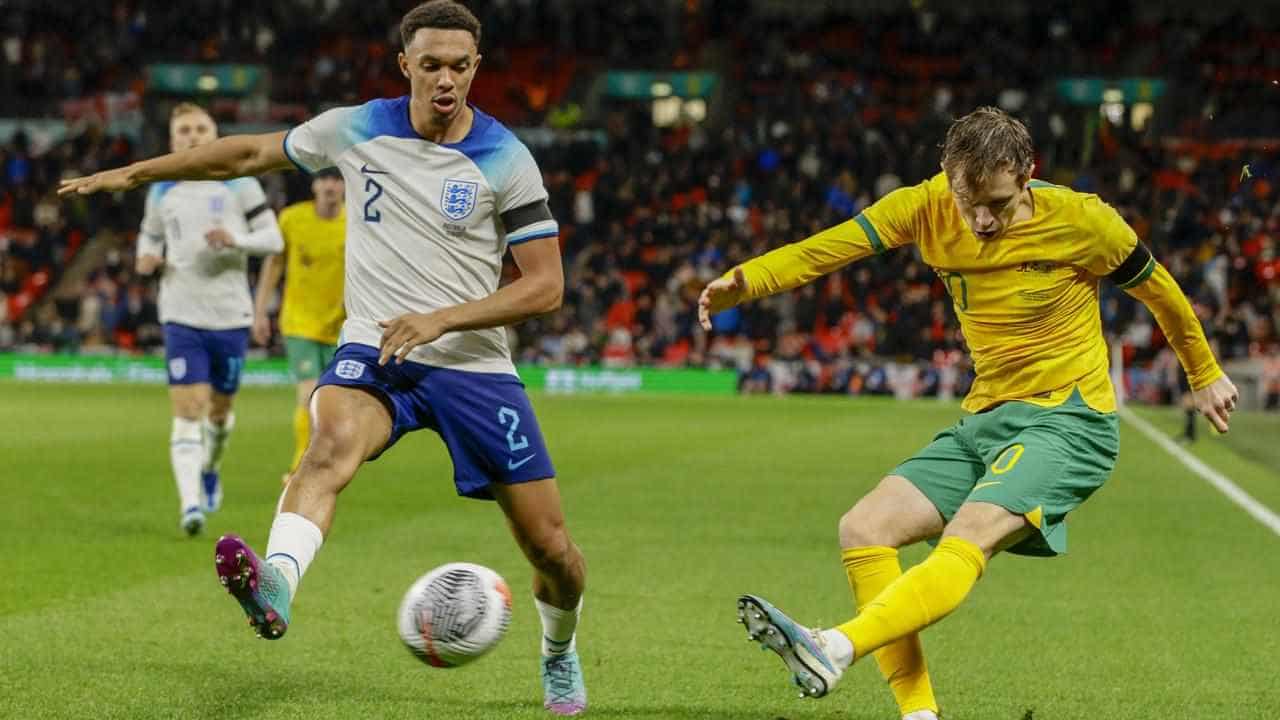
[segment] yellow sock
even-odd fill
[[[293,473],[297,468],[309,441],[310,429],[309,409],[304,406],[296,406],[293,418],[293,425],[295,445],[294,454],[288,472]]]
[[[971,542],[955,537],[946,537],[928,557],[889,585],[852,620],[836,627],[851,640],[857,657],[865,656],[899,639],[918,632],[944,617],[958,607],[985,569],[985,558],[981,550]]]
[[[874,652],[874,657],[883,676],[889,684],[902,715],[925,709],[938,713],[939,709],[930,681],[919,635],[914,633],[894,641]],[[868,546],[842,550],[842,558],[859,613],[886,588],[903,574],[896,549],[882,546]]]

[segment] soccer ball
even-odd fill
[[[418,579],[406,592],[398,610],[398,628],[402,641],[415,656],[432,666],[445,668],[461,666],[476,659],[496,646],[507,630],[511,616],[512,596],[507,584],[495,571],[480,565],[458,562],[440,566]]]

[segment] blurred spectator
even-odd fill
[[[980,14],[919,4],[867,20],[819,10],[781,14],[726,0],[685,2],[471,2],[485,25],[485,63],[471,97],[514,127],[583,114],[554,111],[579,75],[610,67],[719,69],[725,88],[706,127],[657,129],[646,104],[601,102],[599,144],[560,133],[552,144],[534,146],[562,232],[567,275],[564,309],[514,328],[517,359],[525,363],[735,367],[743,391],[960,396],[973,377],[946,290],[911,249],[853,265],[792,293],[755,302],[718,316],[709,334],[697,327],[693,304],[702,286],[737,262],[848,219],[893,189],[936,173],[939,143],[953,114],[995,102],[1025,118],[1037,142],[1037,176],[1103,195],[1134,228],[1191,296],[1221,359],[1262,358],[1274,405],[1280,332],[1280,174],[1280,148],[1243,142],[1280,126],[1280,60],[1275,19],[1232,17],[1209,23],[1153,7],[1092,1],[1033,5],[1021,14]],[[46,113],[62,99],[103,92],[142,92],[141,69],[151,61],[257,62],[273,69],[269,100],[316,109],[405,91],[393,62],[403,1],[292,0],[254,5],[219,0],[194,4],[123,0],[107,5],[30,4],[0,19],[0,91],[25,102],[13,114]],[[36,272],[57,273],[83,239],[104,229],[135,232],[141,193],[58,202],[50,196],[59,175],[124,164],[135,154],[132,143],[91,130],[38,153],[21,133],[0,149],[0,292],[16,297]],[[50,300],[0,323],[0,345],[26,342],[48,348],[115,346],[144,351],[158,343],[153,285],[138,281],[117,254],[69,296]],[[1176,392],[1177,362],[1146,310],[1104,281],[1101,299],[1106,330],[1121,343],[1131,395],[1166,401]],[[1140,126],[1060,101],[1044,69],[1061,75],[1162,76],[1170,85],[1150,122]],[[1105,10],[1110,31],[1099,35],[1093,19]]]

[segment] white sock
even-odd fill
[[[534,601],[541,619],[543,630],[541,651],[544,656],[572,653],[576,650],[576,629],[582,606],[582,598],[573,610],[564,610],[545,603],[535,597]]]
[[[203,456],[201,425],[199,421],[174,417],[172,424],[170,446],[171,465],[180,500],[180,509],[185,512],[188,508],[201,506],[201,467]]]
[[[277,515],[273,522],[268,540],[266,562],[273,565],[282,571],[289,585],[290,597],[295,596],[301,578],[313,560],[323,541],[323,534],[315,524],[300,514],[284,512]]]
[[[235,418],[234,413],[228,413],[225,423],[221,425],[215,424],[206,417],[203,421],[202,426],[204,438],[204,454],[202,471],[206,472],[218,470],[225,449],[234,425]]]
[[[831,628],[818,633],[824,644],[828,655],[842,671],[850,666],[854,660],[854,648],[848,637],[837,629]]]

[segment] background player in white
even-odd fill
[[[257,179],[243,177],[223,182],[157,182],[149,188],[138,242],[136,268],[140,275],[160,274],[159,311],[164,333],[173,420],[170,447],[171,463],[180,499],[181,527],[191,536],[204,529],[204,512],[217,511],[222,499],[218,466],[235,421],[231,402],[239,384],[253,310],[247,279],[247,255],[279,252],[283,245],[274,214]],[[217,139],[217,126],[209,114],[196,104],[180,103],[170,114],[170,141],[174,153],[204,145]]]
[[[346,312],[341,346],[312,399],[313,436],[272,526],[265,563],[236,535],[220,539],[215,555],[219,574],[262,637],[279,638],[288,627],[290,601],[330,527],[337,497],[363,462],[374,459],[406,432],[428,426],[440,434],[451,453],[459,495],[497,499],[521,548],[535,569],[534,592],[544,631],[542,669],[545,707],[558,714],[577,714],[586,708],[586,694],[574,640],[585,576],[584,559],[565,529],[557,483],[537,422],[511,362],[503,326],[558,309],[564,289],[557,225],[551,216],[537,166],[527,149],[500,123],[464,102],[479,63],[480,24],[467,9],[451,0],[433,0],[411,10],[402,20],[399,67],[411,84],[411,96],[330,110],[287,133],[236,137],[64,183],[60,193],[127,189],[151,180],[181,178],[230,178],[298,165],[309,172],[336,164],[347,182]],[[509,245],[522,276],[498,289],[502,258]]]

